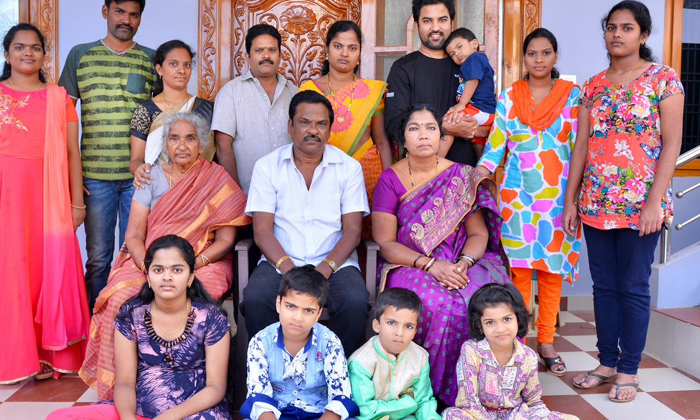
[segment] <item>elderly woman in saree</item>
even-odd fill
[[[245,196],[221,165],[206,161],[201,155],[207,141],[208,125],[202,117],[193,113],[175,113],[164,120],[164,148],[168,151],[169,162],[152,168],[152,181],[146,188],[137,190],[133,198],[125,242],[110,275],[107,286],[100,292],[95,305],[86,357],[80,372],[82,379],[97,391],[100,400],[112,398],[114,379],[114,320],[123,303],[136,294],[146,280],[144,262],[147,246],[156,239],[167,234],[175,234],[188,240],[194,249],[196,256],[195,273],[208,293],[217,301],[231,286],[233,279],[232,249],[236,234],[236,227],[249,224],[251,220],[243,214],[246,202]]]
[[[454,374],[462,343],[468,339],[469,325],[467,317],[467,304],[472,294],[486,283],[504,283],[509,281],[508,266],[500,244],[501,220],[495,198],[495,185],[491,180],[469,166],[452,162],[437,155],[442,135],[440,122],[431,106],[418,104],[410,107],[404,116],[401,140],[409,154],[381,175],[376,187],[372,218],[374,239],[379,243],[384,263],[381,272],[381,287],[399,287],[411,290],[418,294],[424,305],[415,340],[429,352],[431,365],[430,374],[435,395],[447,406],[454,405],[458,387]]]
[[[211,125],[214,103],[192,95],[186,91],[193,71],[195,54],[189,45],[179,40],[171,40],[159,46],[154,55],[153,60],[158,77],[155,86],[153,98],[142,103],[135,111],[131,123],[131,153],[130,170],[134,177],[134,184],[137,189],[145,188],[152,180],[151,171],[152,165],[167,163],[168,157],[162,141],[165,118],[178,112],[193,112],[202,116],[207,122],[207,131]],[[208,161],[212,160],[215,150],[212,134],[208,130],[207,135],[209,140],[201,155]]]

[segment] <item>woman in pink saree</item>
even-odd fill
[[[403,125],[403,142],[408,155],[382,174],[376,186],[372,217],[374,238],[381,248],[381,254],[385,261],[381,270],[381,287],[397,287],[409,289],[418,294],[424,305],[415,340],[430,353],[430,374],[434,393],[445,405],[453,405],[457,394],[455,370],[462,343],[469,338],[469,325],[467,317],[467,305],[472,294],[485,284],[497,282],[502,284],[509,281],[507,262],[499,242],[502,222],[495,199],[495,185],[491,180],[470,167],[438,157],[437,153],[442,136],[440,122],[429,105],[414,105],[407,110]]]
[[[19,24],[9,30],[3,43],[6,62],[0,85],[0,247],[0,330],[6,343],[0,352],[0,384],[11,385],[30,377],[46,379],[61,372],[75,372],[80,368],[89,329],[89,314],[81,259],[75,231],[85,217],[82,184],[82,170],[78,142],[78,118],[72,102],[63,88],[47,84],[41,69],[44,61],[44,40],[39,30],[30,24]]]

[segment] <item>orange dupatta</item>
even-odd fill
[[[512,91],[511,98],[513,102],[513,111],[521,122],[526,125],[539,131],[545,130],[549,127],[560,117],[572,90],[577,85],[568,81],[557,79],[551,92],[540,104],[536,104],[528,85],[527,81],[516,81],[512,86]]]
[[[42,347],[47,350],[61,351],[77,341],[86,339],[89,333],[90,317],[81,258],[73,224],[69,183],[69,169],[67,151],[66,94],[65,88],[53,85],[47,85],[47,104],[43,183],[43,214],[44,222],[43,265],[43,277],[35,322],[42,324]]]

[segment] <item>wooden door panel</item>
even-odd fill
[[[258,23],[262,23],[274,26],[280,31],[282,38],[280,73],[297,86],[310,79],[320,76],[325,56],[325,37],[330,26],[338,20],[350,20],[360,23],[360,0],[298,0],[294,1],[282,0],[236,0],[234,12],[234,29],[233,78],[247,72],[247,62],[245,56],[245,34],[248,28]]]

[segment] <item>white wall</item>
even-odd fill
[[[193,50],[197,52],[198,30],[198,2],[193,0],[148,0],[142,18],[142,22],[135,38],[138,43],[155,50],[160,44],[173,39],[180,39],[189,45]],[[90,42],[104,38],[107,33],[107,25],[101,14],[101,8],[104,2],[97,0],[67,0],[59,2],[59,64],[62,69],[70,49],[77,44]],[[78,238],[80,242],[83,259],[86,260],[84,227],[78,229]],[[197,90],[196,68],[188,87],[190,94],[196,94]],[[115,260],[118,249],[121,244],[115,244]]]

